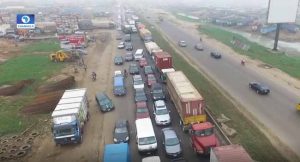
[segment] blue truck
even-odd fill
[[[103,162],[131,162],[131,157],[129,145],[126,143],[121,143],[119,144],[109,144],[105,145],[104,152]]]
[[[121,96],[126,95],[126,91],[124,77],[122,76],[115,76],[114,78],[113,91],[114,95],[119,96]]]

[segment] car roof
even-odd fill
[[[143,88],[139,88],[134,91],[139,92],[144,92],[145,93],[144,89]]]
[[[155,101],[155,106],[165,106],[165,102],[162,100],[159,100]]]
[[[174,137],[178,138],[175,131],[173,130],[175,129],[169,128],[163,128],[162,131],[165,135],[165,138],[174,138]]]
[[[155,77],[154,74],[148,74],[147,77]]]
[[[142,102],[137,102],[136,105],[137,108],[144,107],[148,106],[146,105],[148,104],[144,101],[140,101]]]

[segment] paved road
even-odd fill
[[[136,130],[135,129],[135,110],[133,94],[132,78],[130,74],[126,79],[126,84],[128,91],[127,95],[124,97],[114,97],[114,101],[116,105],[117,109],[117,116],[128,119],[131,127],[131,138],[130,144],[131,150],[133,157],[133,161],[140,161],[145,155],[138,154],[136,142],[135,137]],[[169,100],[167,101],[167,105],[171,113],[170,113],[172,121],[172,125],[171,126],[177,133],[182,142],[182,146],[184,151],[184,159],[188,162],[195,162],[200,160],[204,162],[209,161],[209,157],[204,157],[198,156],[194,153],[190,145],[189,138],[188,134],[183,133],[179,125],[179,117],[175,109]],[[153,102],[151,99],[149,88],[146,88],[146,91],[148,99],[148,106],[154,129],[158,143],[158,150],[157,154],[161,157],[162,162],[167,162],[171,159],[166,158],[162,147],[161,129],[165,127],[159,127],[155,125],[153,113]],[[132,43],[135,50],[141,48],[145,50],[145,48],[143,43],[138,35],[139,34],[132,34]],[[115,70],[120,69],[127,68],[127,72],[128,70],[129,64],[136,62],[128,62],[122,67],[115,66]],[[149,55],[145,55],[147,60],[150,65],[154,67],[154,63],[152,59],[151,59]],[[127,52],[124,50],[117,50],[118,55],[122,55]],[[144,73],[142,68],[140,68],[140,72],[145,81]],[[106,120],[110,123],[112,122],[108,118],[104,120],[104,124]],[[125,104],[127,106],[121,106]],[[158,75],[156,77],[158,80]],[[109,127],[111,128],[111,124]]]
[[[292,148],[300,157],[300,142],[299,137],[300,131],[299,127],[300,119],[299,113],[295,112],[294,107],[299,100],[294,93],[289,91],[282,85],[280,85],[268,78],[260,74],[246,66],[242,67],[237,61],[227,54],[223,54],[223,58],[221,60],[217,60],[210,57],[209,53],[213,47],[206,47],[205,51],[203,52],[196,51],[193,47],[199,40],[199,36],[191,35],[186,31],[182,29],[170,22],[165,21],[157,25],[162,29],[162,31],[171,39],[175,42],[179,40],[186,40],[189,46],[183,49],[182,50],[196,62],[198,66],[208,73],[213,79],[227,91],[238,101],[244,105],[247,109],[249,111],[256,116],[261,123],[262,123],[281,139],[285,143]],[[268,85],[271,90],[271,94],[267,96],[261,96],[248,89],[248,83],[251,81],[259,81]]]

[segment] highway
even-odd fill
[[[185,40],[189,46],[181,49],[181,50],[196,63],[199,68],[203,70],[237,101],[240,103],[250,112],[274,134],[284,143],[288,145],[292,150],[300,156],[300,140],[298,139],[300,132],[299,126],[300,120],[300,115],[295,111],[295,106],[300,100],[294,92],[290,91],[285,87],[277,83],[270,78],[266,78],[265,76],[246,66],[242,67],[239,62],[235,59],[230,54],[222,53],[222,59],[218,60],[215,59],[210,56],[210,52],[216,49],[206,46],[203,52],[195,51],[194,46],[199,40],[199,36],[190,34],[186,30],[178,28],[178,26],[167,20],[162,21],[164,22],[157,24],[164,33],[175,43],[181,40]],[[248,88],[248,83],[252,81],[256,81],[264,83],[271,89],[271,93],[265,97],[257,94]],[[153,18],[153,14],[149,20],[153,25],[158,18]],[[150,17],[150,14],[144,13],[146,17]]]

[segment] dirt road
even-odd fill
[[[91,116],[90,119],[85,128],[83,143],[79,145],[56,146],[53,141],[51,132],[46,133],[36,141],[33,147],[31,155],[24,159],[24,161],[37,162],[43,161],[46,162],[59,162],[59,161],[63,162],[70,161],[75,162],[100,161],[98,158],[102,151],[100,149],[103,144],[105,139],[110,138],[112,131],[106,132],[103,121],[107,118],[106,114],[99,113],[99,110],[94,99],[95,93],[101,91],[106,91],[109,96],[112,96],[112,86],[110,85],[112,82],[112,68],[114,52],[116,45],[116,41],[112,37],[113,31],[95,31],[97,41],[88,48],[88,55],[84,58],[88,68],[86,72],[82,69],[75,75],[76,85],[77,88],[84,87],[88,89],[88,96],[90,103],[89,111]],[[98,79],[93,83],[90,76],[93,70],[97,73]],[[72,69],[68,68],[62,72],[73,73]],[[105,42],[101,42],[99,38],[103,36],[107,38]]]

